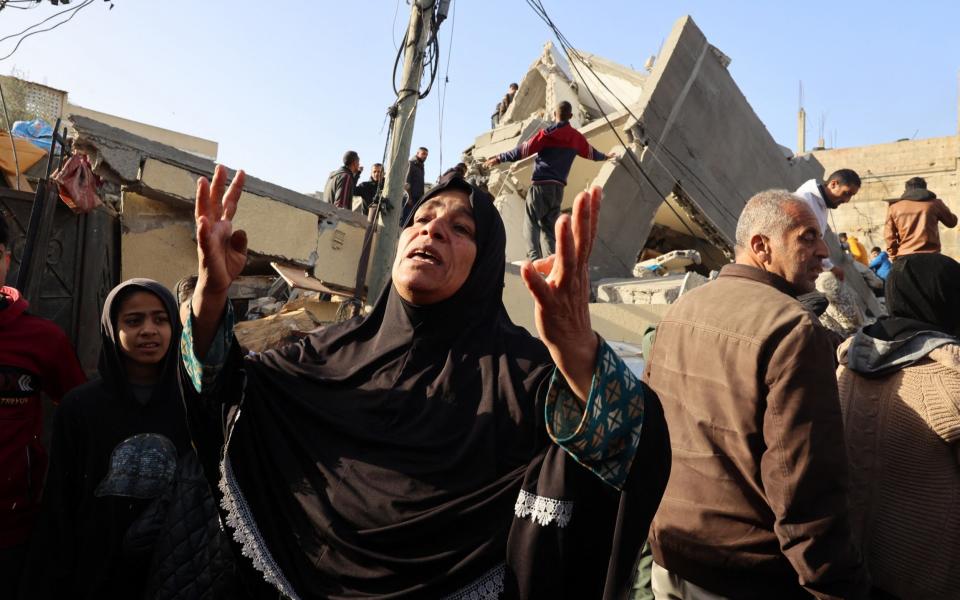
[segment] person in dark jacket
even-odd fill
[[[329,175],[324,192],[324,201],[344,209],[351,210],[355,183],[362,169],[359,156],[355,151],[350,150],[343,155],[343,165]]]
[[[28,542],[40,505],[47,463],[47,451],[41,441],[44,419],[42,392],[57,404],[70,389],[86,381],[74,350],[65,334],[55,323],[30,313],[28,303],[16,288],[4,286],[10,263],[12,250],[10,233],[5,219],[0,214],[0,583],[0,597],[5,592],[12,597],[16,595],[16,583],[22,570]]]
[[[736,263],[724,266],[718,278],[679,298],[661,319],[647,364],[647,382],[662,400],[673,444],[672,475],[649,536],[654,558],[653,590],[657,599],[697,599],[734,598],[738,600],[797,599],[858,599],[869,593],[869,577],[853,540],[847,506],[847,468],[833,349],[828,333],[796,298],[811,291],[828,252],[815,214],[803,200],[783,190],[768,190],[748,200],[736,227]]]
[[[190,449],[188,430],[177,380],[179,324],[176,303],[171,293],[159,283],[146,279],[132,279],[112,289],[105,302],[101,322],[102,344],[98,366],[99,378],[72,390],[64,399],[54,419],[49,478],[20,587],[22,599],[68,598],[85,599],[143,597],[151,559],[150,549],[136,549],[127,536],[138,518],[172,484],[180,457]]]
[[[508,88],[507,92],[501,101],[497,105],[491,117],[491,128],[495,128],[499,125],[512,102],[518,90],[518,83],[511,83]]]
[[[424,147],[419,147],[415,155],[410,160],[404,188],[406,195],[401,216],[401,223],[405,223],[410,212],[413,206],[417,204],[424,194],[425,186],[425,172],[424,165],[429,153],[428,149]]]
[[[378,202],[382,202],[382,193],[384,185],[383,176],[383,165],[380,163],[374,163],[371,168],[370,179],[359,184],[355,187],[354,194],[362,198],[362,203],[357,207],[357,211],[362,212],[362,214],[367,215],[371,206]]]
[[[556,122],[512,150],[500,154],[486,161],[483,166],[490,168],[500,163],[517,161],[536,154],[532,183],[527,195],[524,228],[525,237],[528,247],[528,258],[533,261],[542,257],[541,233],[546,243],[548,255],[554,253],[556,244],[554,227],[559,216],[568,174],[577,155],[597,162],[614,158],[615,154],[605,154],[592,147],[583,135],[572,127],[569,122],[573,115],[572,105],[564,100],[557,107],[554,114]]]

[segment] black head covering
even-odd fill
[[[544,344],[510,322],[502,303],[506,241],[504,227],[489,195],[454,177],[433,188],[413,209],[451,189],[468,192],[476,225],[477,255],[467,281],[450,299],[426,307],[405,302],[390,283],[368,316],[318,330],[300,343],[247,361],[244,400],[231,435],[223,468],[227,506],[240,500],[256,518],[256,532],[237,527],[240,539],[260,535],[286,580],[304,597],[326,597],[355,594],[437,597],[502,561],[514,505],[528,463],[548,446],[543,423],[543,403],[536,392],[553,368]],[[286,584],[273,581],[269,561],[260,557],[258,566],[280,590]]]
[[[111,290],[104,302],[101,318],[101,346],[98,363],[98,371],[101,378],[118,398],[132,399],[118,337],[117,318],[121,301],[136,291],[145,291],[153,294],[160,299],[167,312],[171,325],[171,336],[166,355],[162,363],[161,376],[152,396],[162,394],[179,396],[177,377],[180,333],[181,329],[176,302],[170,291],[157,281],[143,278],[135,278],[123,282]]]
[[[878,322],[888,339],[898,339],[919,331],[937,331],[955,336],[960,335],[960,263],[951,258],[938,253],[918,253],[898,258],[894,261],[885,285],[886,304],[890,316]]]
[[[927,189],[927,181],[921,177],[914,177],[906,181],[904,191],[900,198],[891,202],[894,203],[899,200],[929,201],[938,198],[935,193]]]

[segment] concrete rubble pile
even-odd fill
[[[302,276],[325,289],[347,295],[354,288],[367,220],[357,213],[337,208],[297,192],[248,176],[233,224],[248,233],[250,257],[242,277],[231,287],[230,294],[237,316],[266,317],[262,325],[238,324],[237,334],[249,350],[262,350],[286,337],[279,332],[308,331],[333,320],[340,303],[319,300],[320,293],[295,290],[281,279],[270,266],[274,261],[302,271]],[[211,159],[158,142],[81,115],[69,117],[76,136],[75,148],[88,155],[95,172],[106,182],[103,194],[107,206],[118,214],[120,226],[120,281],[135,276],[153,278],[173,290],[181,278],[196,274],[196,237],[193,206],[198,177],[211,175],[216,164]]]
[[[573,124],[598,151],[618,153],[617,161],[574,161],[561,208],[569,210],[577,192],[596,185],[604,191],[604,202],[590,264],[594,300],[589,307],[595,329],[608,340],[623,343],[627,353],[641,344],[643,333],[681,295],[707,281],[732,258],[736,223],[745,201],[758,191],[771,188],[794,189],[807,179],[823,177],[823,168],[812,154],[797,157],[774,141],[728,72],[730,59],[710,43],[689,16],[678,19],[658,56],[648,59],[644,73],[582,51],[574,64],[549,42],[520,81],[518,94],[496,127],[479,135],[463,156],[469,179],[491,191],[507,228],[507,258],[504,302],[513,320],[535,333],[532,299],[520,281],[518,264],[526,255],[522,227],[534,157],[484,170],[480,163],[525,141],[550,122],[554,107],[563,100],[574,105]],[[238,325],[237,335],[251,351],[267,348],[335,319],[340,303],[327,301],[331,293],[349,296],[354,288],[367,222],[362,215],[330,206],[311,197],[248,176],[234,225],[248,232],[251,257],[242,279],[230,292],[237,314],[255,319]],[[77,114],[70,119],[77,138],[75,147],[89,155],[95,171],[108,182],[107,203],[120,215],[120,280],[136,275],[153,278],[170,287],[196,269],[193,203],[198,177],[212,174],[214,161]]]
[[[582,51],[574,66],[549,42],[521,80],[516,97],[497,127],[478,136],[474,144],[463,153],[470,177],[489,188],[507,227],[507,261],[516,263],[526,256],[523,238],[524,199],[530,186],[534,157],[499,165],[486,174],[478,164],[529,139],[550,120],[555,105],[567,99],[575,108],[572,123],[600,152],[615,152],[621,157],[615,162],[575,161],[568,180],[562,209],[569,210],[577,193],[593,185],[603,188],[604,201],[590,267],[595,297],[591,312],[596,329],[607,338],[639,345],[646,326],[657,321],[668,305],[683,293],[703,283],[732,258],[736,223],[745,201],[758,191],[771,188],[794,189],[808,179],[824,176],[822,166],[811,156],[796,157],[775,142],[729,74],[730,59],[710,43],[689,16],[677,21],[658,56],[648,61],[643,73]],[[520,273],[515,265],[508,265],[505,302],[514,321],[533,329],[532,301],[517,279]],[[658,256],[669,266],[644,271]]]

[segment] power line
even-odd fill
[[[443,132],[445,105],[449,81],[449,73],[451,61],[453,41],[455,27],[456,3],[451,1],[452,11],[450,32],[450,36],[448,46],[448,54],[445,72],[441,90],[439,93],[438,110],[439,114],[438,133],[439,141],[439,156],[440,172],[443,173]]]
[[[34,24],[19,32],[5,36],[0,38],[0,42],[6,41],[8,39],[19,36],[49,21],[54,18],[72,10],[77,10],[81,6],[74,6],[76,7],[71,7],[58,12],[51,15],[39,22]]]
[[[18,49],[24,40],[34,35],[45,32],[51,31],[63,25],[73,19],[80,10],[91,4],[95,0],[86,0],[74,8],[63,11],[53,16],[57,16],[72,11],[72,14],[64,20],[57,23],[47,28],[33,31],[22,36],[14,47],[7,55],[0,57],[0,61],[10,58]],[[31,29],[49,20],[49,18],[35,25],[28,28],[27,30]],[[1,41],[14,36],[8,36]]]
[[[590,94],[608,125],[616,133],[605,112],[576,65],[575,58],[583,65],[616,101],[635,121],[640,121],[633,112],[605,82],[559,30],[547,13],[540,0],[527,0],[527,2],[554,33],[567,55],[568,59]],[[714,208],[720,212],[725,213],[734,220],[738,218],[712,191],[699,177],[696,173],[680,160],[665,146],[657,142],[657,146],[670,155],[673,160],[695,178],[695,187]],[[682,190],[683,186],[680,180],[659,158],[656,151],[651,147],[651,156]],[[634,159],[639,169],[639,163]],[[647,141],[654,143],[652,139]]]
[[[593,91],[589,86],[573,59],[576,51],[572,49],[566,39],[553,22],[547,13],[540,0],[526,0],[528,5],[534,10],[553,32],[561,46],[567,55],[569,62],[583,82],[585,87],[599,110],[604,120],[636,167],[646,182],[656,193],[693,237],[699,237],[687,223],[659,189],[646,172],[630,148],[621,137],[619,131],[614,127]],[[643,183],[627,170],[639,186]],[[575,55],[587,66],[585,61],[577,54]]]

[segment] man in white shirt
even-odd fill
[[[861,184],[860,176],[852,169],[839,169],[831,174],[825,181],[821,182],[815,179],[808,180],[797,189],[794,194],[804,200],[810,206],[819,223],[822,232],[826,234],[828,226],[828,209],[834,209],[841,205],[850,201],[859,191]],[[842,280],[842,268],[835,266],[828,258],[823,260],[823,269],[832,271]]]

